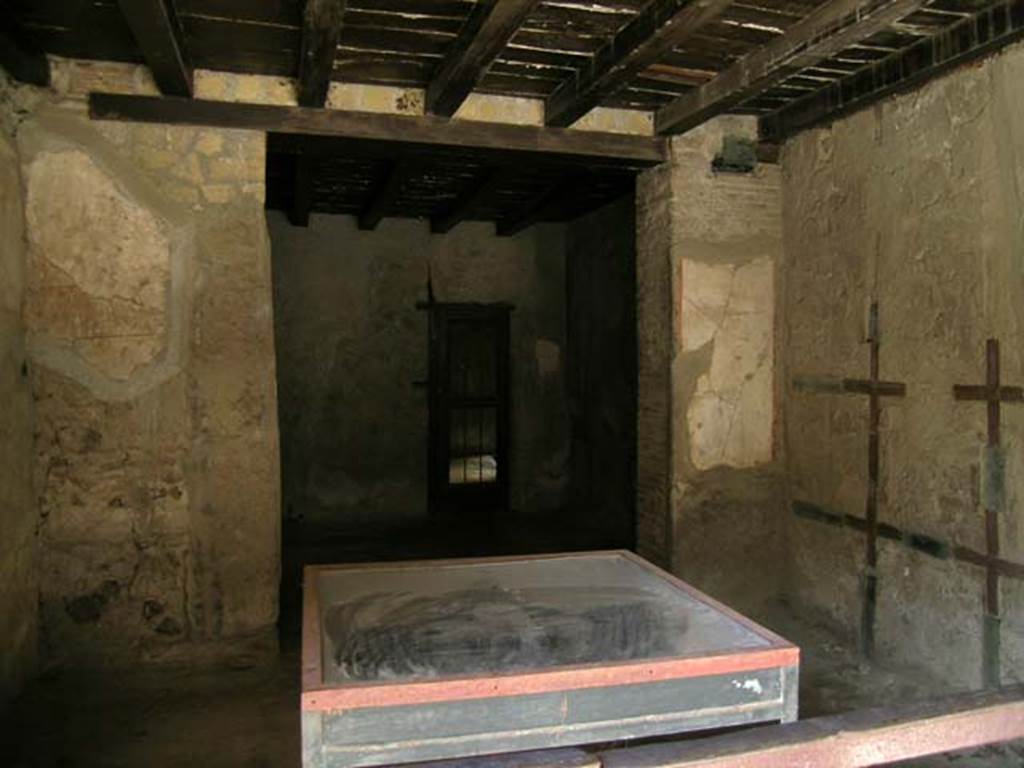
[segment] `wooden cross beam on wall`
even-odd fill
[[[1024,403],[1024,387],[1001,385],[1000,348],[998,339],[988,339],[986,346],[986,383],[982,385],[954,385],[953,392],[956,401],[985,401],[987,408],[987,443],[984,461],[983,505],[985,517],[986,553],[982,558],[964,548],[957,548],[956,554],[959,559],[983,566],[986,570],[986,585],[984,595],[984,644],[983,677],[987,687],[998,687],[1000,683],[1000,573],[1006,574],[1007,566],[1014,566],[1000,559],[1000,544],[999,515],[1005,504],[1005,484],[1001,432],[1001,403]]]
[[[870,377],[866,379],[843,379],[838,386],[815,386],[799,380],[795,383],[798,387],[822,389],[842,393],[867,395],[869,399],[868,482],[865,506],[864,530],[866,534],[865,563],[862,581],[862,610],[860,626],[861,649],[866,658],[873,657],[875,642],[874,631],[878,583],[877,576],[879,524],[878,519],[878,503],[880,468],[881,397],[903,397],[906,393],[906,385],[901,382],[884,381],[880,379],[880,329],[878,304],[874,301],[870,308],[868,342],[870,346]]]

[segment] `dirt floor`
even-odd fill
[[[29,688],[8,714],[0,730],[0,765],[15,768],[293,768],[300,766],[298,615],[287,609],[283,613],[280,656],[268,663],[237,661],[199,669],[167,666],[106,673],[71,669],[51,670]],[[801,718],[935,697],[952,693],[917,670],[862,664],[854,651],[823,626],[789,607],[781,605],[762,621],[802,648]],[[1024,767],[1024,745],[1013,745],[913,762],[913,766],[969,768]],[[293,576],[299,572],[299,561],[339,556],[323,549],[303,555],[299,544],[292,546]],[[298,585],[285,583],[284,591],[295,590]]]

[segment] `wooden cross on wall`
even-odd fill
[[[999,578],[1007,563],[1000,559],[999,515],[1005,493],[1001,447],[1001,403],[1024,403],[1024,388],[1016,386],[1002,386],[1000,379],[1000,349],[998,339],[988,339],[986,346],[986,383],[982,385],[954,385],[953,392],[956,401],[981,401],[987,403],[987,447],[984,473],[987,479],[983,505],[985,514],[986,556],[971,558],[965,556],[966,550],[958,547],[957,558],[983,566],[986,570],[986,586],[984,594],[984,647],[983,676],[987,687],[998,687],[1000,683],[1000,609]]]
[[[866,531],[865,569],[862,588],[863,592],[861,630],[861,645],[864,655],[869,658],[873,657],[875,644],[874,629],[877,600],[878,524],[878,502],[880,467],[880,428],[882,396],[902,397],[906,395],[906,384],[899,382],[880,381],[880,328],[878,303],[872,302],[869,319],[870,379],[843,379],[844,392],[869,395],[868,488],[865,505]]]
[[[880,327],[878,302],[872,302],[870,309],[868,335],[867,341],[870,345],[870,374],[868,379],[844,379],[837,384],[817,383],[801,379],[796,382],[798,387],[850,394],[868,395],[869,399],[868,479],[863,529],[866,534],[864,574],[862,580],[862,610],[860,626],[860,642],[863,655],[868,658],[873,657],[875,641],[874,632],[878,584],[877,574],[879,525],[878,520],[878,507],[880,464],[880,428],[882,404],[881,397],[903,397],[906,393],[906,385],[901,382],[884,381],[880,379]]]

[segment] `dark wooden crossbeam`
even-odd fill
[[[1005,386],[1001,384],[1000,347],[998,340],[993,338],[986,342],[986,383],[982,385],[954,385],[953,394],[956,400],[985,402],[987,411],[987,448],[985,458],[984,509],[986,541],[985,557],[971,559],[969,550],[960,550],[961,559],[986,567],[986,586],[984,594],[984,651],[983,674],[987,687],[997,687],[1001,681],[1000,665],[1001,625],[999,576],[1006,571],[1009,564],[1000,559],[1000,535],[999,516],[1005,503],[1004,458],[1002,454],[1001,423],[1001,407],[1003,403],[1024,403],[1024,388],[1016,386]]]
[[[184,41],[184,37],[173,0],[119,0],[119,5],[138,46],[161,92],[170,96],[190,97],[193,92],[193,70]]]
[[[308,154],[297,154],[295,160],[293,202],[288,214],[290,222],[293,226],[308,227],[313,197],[313,160]]]
[[[993,570],[1000,576],[1024,581],[1024,565],[986,554],[961,545],[956,545],[926,534],[904,530],[890,524],[879,522],[877,531],[880,538],[899,543],[910,549],[940,560],[954,560]],[[807,501],[795,500],[792,505],[794,514],[801,518],[866,534],[868,529],[867,522],[864,518],[853,515],[829,511]]]
[[[901,382],[884,381],[880,379],[880,332],[879,309],[876,301],[870,306],[868,341],[870,348],[870,377],[866,379],[845,378],[833,386],[809,383],[805,380],[797,380],[798,388],[869,396],[868,485],[866,496],[864,524],[866,529],[865,563],[862,585],[861,645],[864,656],[870,659],[874,653],[874,631],[878,583],[877,577],[879,525],[878,510],[880,467],[881,397],[903,397],[906,393],[906,385]]]
[[[480,201],[485,198],[504,181],[508,174],[506,170],[498,168],[488,168],[470,183],[443,212],[431,218],[431,232],[435,234],[444,234],[450,231],[469,216]]]
[[[716,20],[735,0],[656,0],[645,8],[625,27],[595,54],[588,64],[573,76],[567,79],[545,100],[545,124],[555,126],[569,126],[646,69],[655,64],[705,25]]]
[[[325,104],[333,70],[346,5],[345,0],[307,0],[303,15],[303,26],[299,67],[298,90],[298,104],[305,107],[321,107]]]
[[[890,524],[879,522],[877,526],[877,534],[880,538],[901,544],[910,549],[940,560],[949,560],[954,557],[954,547],[947,542],[927,534],[904,530]],[[862,517],[849,514],[830,511],[810,502],[802,500],[794,500],[792,507],[794,513],[797,517],[866,534],[868,530],[868,522]]]
[[[684,132],[760,94],[800,71],[818,64],[849,47],[874,35],[922,7],[928,0],[828,0],[778,38],[746,55],[709,82],[681,96],[659,109],[655,115],[655,131],[660,134]]]
[[[418,172],[418,167],[410,163],[394,161],[389,164],[371,192],[363,209],[358,216],[358,229],[370,231],[376,228],[394,202],[401,189],[402,184]]]
[[[666,140],[650,137],[505,124],[447,120],[429,116],[423,117],[283,106],[95,93],[89,97],[90,116],[94,119],[257,130],[313,137],[341,138],[393,152],[398,144],[418,150],[468,149],[522,161],[525,157],[581,164],[596,163],[637,170],[661,163],[666,159]]]
[[[444,116],[453,115],[480,81],[530,13],[538,4],[538,0],[479,0],[426,89],[425,106],[429,113]]]
[[[820,125],[860,110],[888,96],[911,89],[954,68],[991,53],[1010,43],[1024,38],[1024,0],[1013,0],[994,4],[958,22],[939,34],[924,39],[909,47],[785,106],[760,120],[761,135],[774,141],[780,141],[802,130]]]

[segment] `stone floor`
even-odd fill
[[[160,667],[112,673],[70,669],[52,670],[31,686],[0,725],[0,766],[15,768],[299,768],[299,673],[297,591],[302,562],[309,562],[438,555],[427,546],[436,536],[409,537],[407,553],[392,536],[383,534],[375,547],[371,538],[357,542],[340,533],[334,540],[290,535],[286,554],[280,655],[269,663],[239,662],[203,668]],[[865,665],[823,625],[816,624],[792,608],[781,605],[761,621],[802,647],[801,717],[811,717],[855,709],[924,699],[950,693],[918,671]],[[913,762],[914,766],[970,768],[1024,767],[1024,744]],[[509,552],[521,549],[514,539],[497,535],[490,547]],[[542,550],[564,548],[556,533],[551,531]],[[468,543],[467,549],[445,554],[477,554]]]

